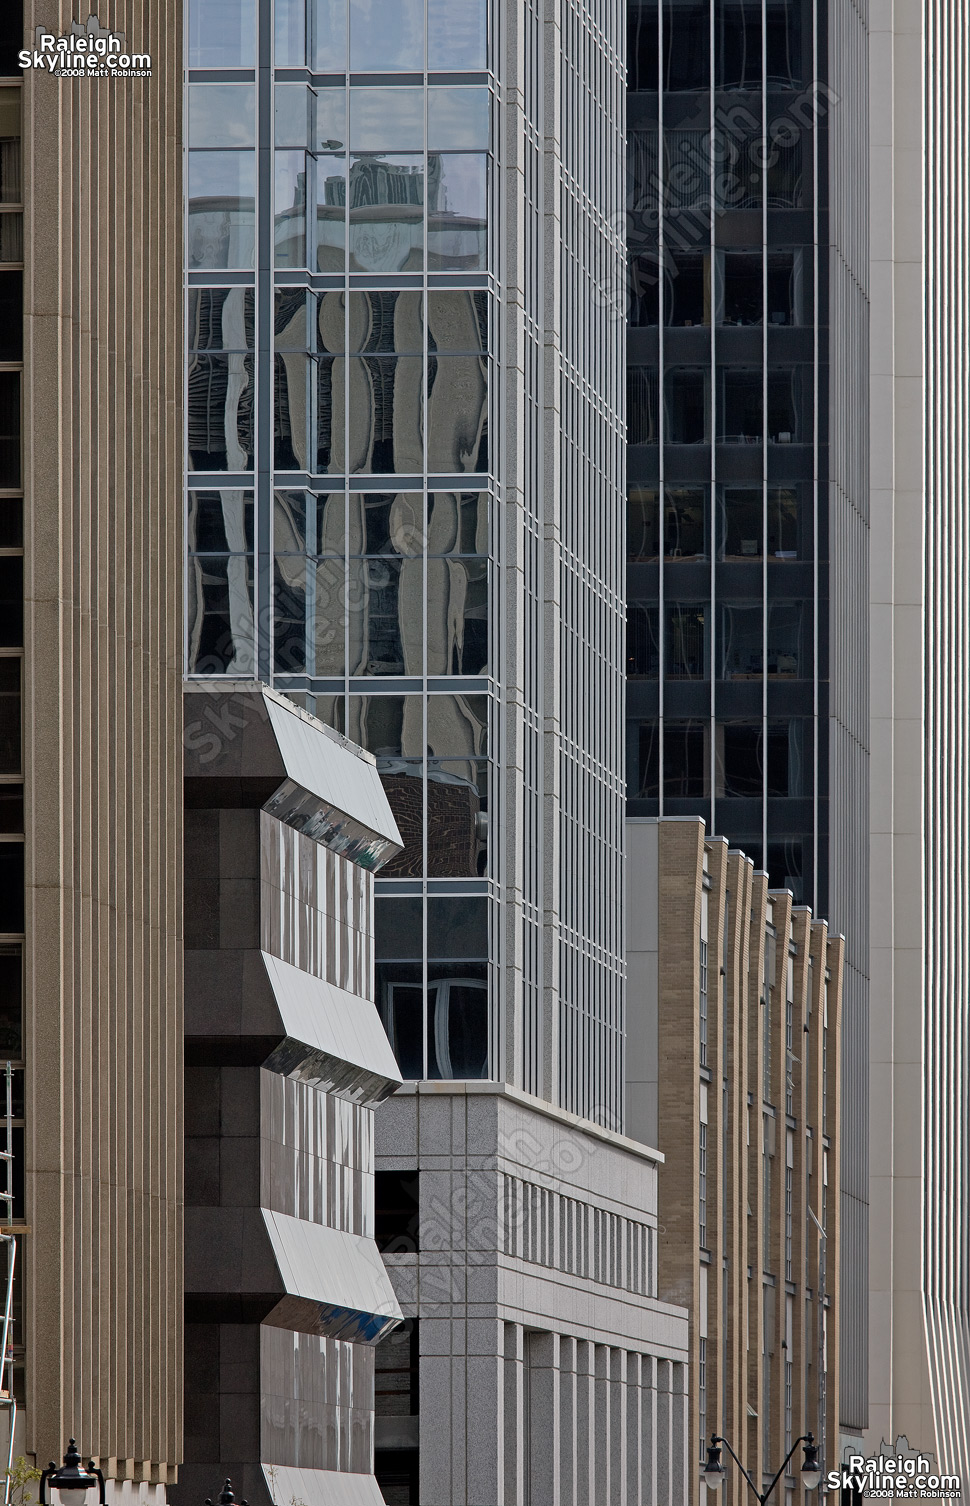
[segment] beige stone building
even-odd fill
[[[703,1460],[703,1438],[725,1435],[756,1481],[769,1482],[798,1435],[813,1431],[831,1468],[838,1454],[839,1084],[843,942],[785,891],[768,891],[767,876],[721,838],[708,838],[699,818],[628,821],[628,1132],[660,1150],[665,1158],[659,1174],[658,1296],[690,1311],[690,1457]],[[724,1499],[740,1506],[748,1487],[729,1463]],[[783,1487],[793,1501],[802,1454],[798,1450]]]

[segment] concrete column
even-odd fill
[[[551,1333],[533,1333],[528,1336],[529,1394],[529,1506],[559,1506],[560,1397],[559,1392],[559,1336]]]

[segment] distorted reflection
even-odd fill
[[[353,154],[350,167],[349,218],[350,270],[386,273],[401,271],[420,271],[424,264],[424,153],[416,155]]]
[[[234,490],[190,493],[187,531],[190,553],[187,562],[187,641],[189,673],[198,674],[252,675],[254,668],[253,560],[253,492]]]

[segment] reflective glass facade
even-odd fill
[[[772,884],[791,888],[798,902],[827,906],[827,674],[825,257],[817,248],[824,235],[824,98],[817,89],[818,18],[812,0],[651,0],[629,6],[628,189],[628,795],[631,815],[699,814],[768,869]]]
[[[530,7],[514,44],[485,0],[291,0],[245,5],[193,0],[189,10],[187,182],[187,499],[186,674],[267,681],[375,754],[407,848],[378,879],[377,962],[380,1008],[406,1077],[505,1079],[615,1124],[621,1111],[621,933],[616,895],[622,839],[621,347],[598,287],[616,283],[622,162],[622,70],[612,41],[621,12],[603,29],[579,9],[554,47]],[[559,73],[569,114],[543,93],[548,73]]]

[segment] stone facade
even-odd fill
[[[628,822],[629,1029],[628,1109],[630,1133],[658,1146],[664,1158],[658,1173],[658,1296],[690,1310],[689,1457],[702,1462],[704,1437],[723,1432],[756,1479],[770,1480],[798,1435],[813,1431],[831,1468],[838,1461],[839,1116],[842,942],[785,891],[768,891],[767,876],[720,838],[706,838],[704,822],[688,817]],[[730,1467],[724,1499],[740,1506],[748,1486]]]

